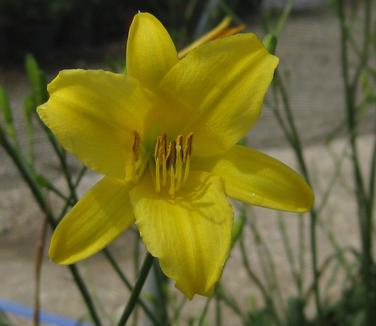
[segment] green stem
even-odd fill
[[[168,306],[169,306],[168,299],[166,294],[166,290],[168,285],[168,280],[166,276],[162,272],[159,266],[159,263],[154,259],[152,270],[155,283],[156,281],[155,288],[155,293],[153,293],[156,298],[156,302],[154,302],[155,312],[156,310],[159,319],[163,325],[169,325]]]
[[[13,161],[18,169],[21,175],[31,191],[37,203],[40,208],[46,215],[50,225],[53,230],[56,226],[56,222],[54,217],[52,213],[49,209],[45,201],[44,197],[30,171],[27,167],[17,151],[13,148],[2,129],[0,125],[0,143]],[[93,321],[96,326],[100,326],[101,324],[100,320],[97,314],[92,300],[86,286],[81,277],[79,271],[75,265],[68,266],[79,289],[88,309]]]
[[[372,272],[373,261],[372,244],[372,232],[373,224],[372,217],[373,213],[369,210],[372,206],[370,203],[374,198],[368,200],[359,160],[357,144],[356,103],[356,99],[359,77],[362,71],[368,64],[369,45],[370,39],[371,11],[371,0],[365,0],[364,11],[365,18],[364,22],[362,55],[359,62],[352,81],[350,81],[349,66],[348,41],[348,30],[346,24],[345,4],[343,0],[338,0],[337,12],[340,26],[341,66],[342,70],[343,86],[345,98],[346,119],[351,149],[354,183],[355,181],[360,234],[362,247],[362,276],[366,291],[366,324],[370,326],[376,318],[376,314],[375,307],[376,303],[375,296],[375,287]]]
[[[126,306],[118,323],[118,326],[122,326],[126,324],[127,321],[135,307],[144,284],[148,275],[153,264],[154,259],[152,255],[148,253],[144,261],[140,271],[139,276],[134,287],[130,297]]]
[[[56,155],[57,156],[62,170],[69,189],[74,200],[77,201],[78,199],[76,193],[76,191],[67,165],[66,156],[64,149],[60,148],[60,147],[52,133],[40,119],[38,119],[43,129],[46,134],[49,141]]]
[[[279,317],[275,308],[274,303],[272,298],[269,294],[267,290],[261,281],[257,276],[255,272],[251,269],[251,266],[247,256],[243,237],[241,237],[239,242],[240,246],[240,250],[243,264],[247,273],[249,278],[253,281],[261,293],[263,297],[266,306],[273,315],[276,320],[278,324],[280,324]]]
[[[215,314],[216,326],[221,326],[222,324],[222,312],[220,299],[218,295],[216,293],[215,295],[215,304],[216,302],[215,309]]]
[[[97,314],[94,304],[92,300],[89,292],[83,280],[77,267],[77,266],[73,265],[69,265],[68,268],[73,276],[74,280],[78,287],[84,300],[95,325],[97,326],[101,326],[102,324]]]
[[[281,234],[282,238],[283,247],[286,254],[290,269],[290,272],[295,283],[297,290],[298,293],[302,292],[301,291],[301,276],[296,269],[296,264],[293,251],[291,247],[291,245],[289,241],[289,237],[286,230],[285,221],[285,220],[280,212],[278,218],[278,228]]]
[[[109,262],[119,277],[126,286],[130,291],[133,291],[133,288],[130,282],[126,276],[125,276],[120,267],[109,251],[110,250],[104,249],[102,252]],[[150,310],[141,298],[138,298],[138,304],[141,306],[145,313],[148,316],[155,326],[160,324],[154,316]]]
[[[298,244],[299,251],[299,255],[298,259],[299,263],[299,270],[301,284],[300,282],[299,286],[299,296],[302,297],[303,295],[304,284],[305,278],[305,251],[306,253],[305,246],[306,241],[305,234],[305,215],[303,215],[298,218],[298,236],[299,246]]]
[[[257,221],[257,217],[255,214],[251,222],[248,224],[253,234],[257,252],[259,260],[261,261],[261,267],[265,276],[266,282],[267,280],[268,290],[271,294],[275,294],[275,297],[278,301],[279,305],[282,309],[282,313],[286,311],[285,306],[285,302],[283,298],[279,282],[276,273],[277,269],[271,252],[267,244],[258,228],[256,221]]]
[[[247,318],[243,313],[239,307],[239,304],[233,299],[229,297],[221,286],[217,286],[217,294],[219,299],[228,307],[241,319],[242,323],[242,325],[249,325],[249,322]]]
[[[182,301],[178,304],[174,310],[172,318],[172,325],[178,324],[177,322],[181,314],[181,312],[185,305],[187,301],[185,297],[183,297]]]
[[[286,115],[287,121],[290,128],[293,141],[291,144],[299,166],[299,168],[307,181],[310,185],[310,178],[304,156],[300,139],[291,110],[288,95],[280,76],[277,71],[274,81],[274,85],[279,89],[283,104],[283,108]],[[314,282],[314,294],[317,313],[320,321],[322,316],[322,308],[321,304],[319,283],[318,274],[318,261],[317,238],[316,229],[317,231],[317,212],[314,207],[310,212],[310,236],[311,252],[312,270]]]
[[[134,233],[133,246],[133,263],[134,275],[137,275],[137,273],[140,267],[140,237],[138,232],[132,232]],[[138,309],[135,309],[134,313],[133,314],[133,324],[134,326],[138,325],[138,317],[139,319]]]
[[[206,302],[203,309],[199,319],[198,321],[198,325],[201,326],[203,326],[205,323],[205,318],[206,316],[213,297],[209,297],[206,301]]]

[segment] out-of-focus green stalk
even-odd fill
[[[297,289],[297,293],[301,293],[302,287],[302,283],[301,276],[296,269],[296,264],[293,251],[292,250],[291,245],[289,241],[289,236],[288,236],[285,224],[285,220],[282,215],[282,213],[278,213],[278,218],[277,220],[278,228],[282,237],[282,241],[284,249],[284,250],[286,254],[290,269],[290,272]]]
[[[215,325],[217,326],[221,326],[222,324],[222,308],[220,299],[218,295],[219,294],[215,294]]]
[[[245,224],[246,226],[246,213],[244,209],[241,209],[239,215],[235,221],[233,225],[232,232],[231,244],[231,248],[233,248],[242,236],[244,229]]]
[[[18,152],[13,148],[5,134],[1,126],[0,127],[0,143],[13,161],[30,190],[31,190],[36,201],[41,210],[45,213],[51,227],[54,228],[56,227],[55,219],[52,213],[49,209],[44,197],[38,185],[28,167],[24,164],[24,160],[20,156]],[[68,267],[79,289],[89,311],[91,317],[96,326],[102,325],[98,316],[90,295],[84,282],[80,275],[79,271],[75,265],[69,265]]]
[[[198,325],[200,326],[204,326],[205,324],[205,319],[210,305],[212,301],[213,297],[211,295],[206,301],[203,309],[201,313],[198,321]]]
[[[239,304],[232,298],[227,294],[225,290],[221,284],[218,285],[216,289],[217,294],[219,299],[229,308],[240,318],[243,325],[249,325],[249,322],[247,318],[239,307]]]
[[[276,273],[277,269],[275,265],[273,257],[269,248],[261,233],[258,228],[256,221],[257,217],[258,216],[254,215],[252,221],[248,224],[253,234],[256,246],[256,250],[259,259],[261,263],[261,267],[265,276],[266,281],[269,288],[268,290],[270,293],[274,293],[279,302],[279,306],[282,308],[281,312],[286,313],[285,305]]]
[[[348,146],[345,146],[338,158],[334,158],[334,172],[329,181],[324,191],[320,202],[317,206],[317,212],[319,216],[321,212],[322,212],[326,205],[329,199],[332,190],[338,179],[340,175],[342,166],[347,154],[348,148]]]
[[[303,297],[303,293],[305,277],[305,251],[306,253],[305,246],[305,216],[303,215],[298,218],[298,253],[299,271],[301,283],[300,282],[299,293],[298,292],[299,296],[301,298]]]
[[[155,308],[155,311],[162,325],[170,325],[169,319],[168,312],[168,299],[166,291],[168,284],[168,280],[166,276],[162,272],[160,268],[158,260],[154,260],[152,270],[153,275],[155,283],[155,291],[154,295],[156,300],[153,304]]]
[[[178,326],[178,321],[180,317],[182,310],[184,307],[187,301],[187,300],[184,296],[179,304],[178,302],[177,305],[173,312],[173,314],[171,320],[171,324],[173,325],[177,324]]]
[[[274,317],[278,324],[280,324],[279,316],[278,315],[272,296],[271,296],[262,282],[258,277],[254,271],[252,270],[251,265],[248,259],[247,253],[246,251],[243,237],[240,237],[239,241],[240,249],[243,265],[244,266],[248,276],[252,282],[254,282],[256,286],[259,290],[260,291],[263,298],[266,306],[271,313]]]
[[[110,250],[104,249],[102,252],[109,262],[119,277],[127,287],[130,291],[133,291],[133,287],[128,279],[122,271],[120,267],[109,251]],[[159,323],[159,322],[154,316],[150,310],[141,298],[138,298],[138,304],[141,306],[145,313],[150,319],[153,323],[155,325],[163,325]]]
[[[19,146],[16,132],[15,130],[13,116],[11,108],[7,94],[4,88],[0,85],[0,110],[2,110],[3,116],[4,117],[5,127],[6,133],[11,140],[14,144],[17,150],[19,150]]]
[[[362,247],[362,276],[366,292],[366,324],[370,325],[376,320],[376,287],[373,272],[373,240],[372,236],[373,224],[373,211],[371,211],[373,204],[374,198],[368,197],[360,165],[357,144],[357,137],[358,133],[356,119],[357,100],[356,99],[359,83],[360,76],[364,68],[368,66],[370,35],[372,9],[370,0],[364,0],[364,7],[363,44],[362,51],[353,77],[351,80],[349,69],[349,55],[348,50],[349,38],[348,36],[350,32],[347,27],[347,21],[344,0],[337,0],[337,12],[340,30],[341,62],[343,86],[345,99],[345,108],[348,134],[351,148],[351,158],[353,170],[353,176],[356,189],[357,206],[358,212],[360,234]]]
[[[348,274],[350,273],[349,264],[345,258],[343,254],[343,249],[339,244],[337,240],[333,231],[328,227],[326,223],[319,221],[318,223],[321,228],[328,239],[330,243],[333,247],[336,254],[337,254],[337,258],[340,264],[345,270]]]
[[[137,273],[140,267],[140,237],[138,232],[134,232],[133,247],[133,253],[132,257],[133,259],[133,263],[134,275],[137,275]],[[137,307],[136,307],[133,314],[133,325],[137,326],[139,316]]]
[[[319,280],[323,277],[324,273],[326,272],[330,265],[333,261],[337,261],[338,262],[339,261],[334,259],[338,259],[337,254],[338,253],[333,253],[325,258],[320,267],[318,268],[319,272],[318,276]],[[313,293],[314,295],[314,282],[312,282],[312,283],[308,288],[303,297],[304,297],[306,302],[308,302],[309,298]],[[352,253],[358,260],[357,254],[352,247],[346,247],[341,249],[343,252],[343,254],[347,252]],[[352,280],[354,281],[354,277]]]
[[[290,129],[292,142],[291,144],[301,172],[308,183],[310,183],[310,178],[307,167],[299,134],[295,125],[295,121],[291,111],[288,95],[280,76],[278,72],[277,72],[272,86],[277,88],[281,96],[284,111],[288,125]],[[310,212],[310,237],[311,249],[312,271],[313,272],[315,301],[319,321],[322,317],[322,309],[320,295],[320,289],[318,281],[318,261],[317,238],[317,220],[318,216],[315,208],[312,208]],[[289,136],[285,138],[289,141]]]
[[[303,153],[303,149],[291,110],[288,95],[278,72],[277,70],[273,81],[272,88],[279,92],[281,96],[284,112],[287,124],[281,123],[285,120],[278,114],[278,110],[274,109],[273,111],[283,130],[285,137],[293,149],[300,169],[307,182],[310,183],[310,179]],[[319,321],[322,317],[322,309],[320,295],[320,290],[318,280],[318,255],[317,246],[316,223],[318,215],[314,207],[310,212],[310,238],[311,248],[312,269],[314,284],[315,303]],[[270,31],[270,27],[265,18],[264,20],[264,26],[272,36],[278,38],[292,9],[293,0],[289,0],[281,14],[276,25]],[[273,48],[268,48],[272,53],[276,50],[274,45]]]
[[[136,305],[143,286],[145,282],[153,264],[154,259],[152,255],[148,253],[147,254],[147,255],[140,270],[138,278],[127,304],[124,310],[118,323],[118,326],[122,326],[126,324],[130,316]]]

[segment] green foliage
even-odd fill
[[[1,311],[0,312],[0,326],[12,326],[12,325],[9,319],[5,313]]]

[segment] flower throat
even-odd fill
[[[174,140],[170,141],[165,133],[158,136],[156,140],[154,152],[154,162],[147,160],[149,164],[149,168],[155,182],[155,189],[158,194],[164,189],[168,190],[169,195],[174,196],[177,191],[181,189],[186,182],[189,175],[190,167],[190,162],[192,151],[193,133],[190,133],[186,136],[180,135]],[[141,174],[147,165],[140,162],[140,137],[138,133],[134,131],[133,149],[132,147],[136,176],[138,169]]]

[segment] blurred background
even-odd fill
[[[200,297],[186,303],[170,286],[169,324],[206,325],[243,325],[370,325],[369,313],[376,305],[369,305],[363,272],[367,264],[375,280],[373,257],[368,264],[361,258],[370,255],[366,249],[364,219],[372,220],[374,214],[372,181],[375,173],[375,71],[376,36],[375,7],[372,0],[357,1],[325,0],[171,0],[167,1],[157,0],[0,0],[0,84],[6,92],[18,141],[19,150],[28,162],[57,188],[68,191],[65,178],[47,138],[34,113],[36,104],[33,71],[41,72],[48,82],[59,70],[67,68],[101,69],[123,72],[127,33],[133,17],[138,11],[148,11],[157,16],[168,29],[179,50],[206,33],[229,15],[234,26],[246,24],[246,32],[254,32],[261,38],[273,32],[278,39],[276,53],[280,58],[279,79],[268,94],[260,121],[245,139],[247,143],[299,170],[311,183],[316,193],[316,213],[299,216],[255,208],[244,209],[247,219],[240,246],[234,248],[223,276],[223,293],[215,296],[215,304]],[[29,317],[20,317],[20,311],[35,304],[35,270],[37,253],[41,243],[44,218],[8,153],[0,146],[0,325],[33,325]],[[103,257],[99,254],[78,265],[87,282],[104,325],[114,325],[130,294]],[[90,320],[89,314],[66,268],[52,264],[45,256],[39,288],[40,303],[43,310],[75,320]],[[126,274],[134,284],[138,264],[133,258],[143,252],[136,232],[128,232],[109,247]],[[353,180],[354,158],[351,135],[356,129],[356,157],[366,183],[370,183],[367,204],[370,208],[367,217],[359,217],[358,184]],[[99,177],[87,171],[77,189],[81,196]],[[44,182],[49,205],[61,208],[61,200]],[[67,155],[67,165],[74,176],[81,172],[79,162]],[[344,68],[357,77],[351,87],[344,82]],[[16,312],[10,312],[4,301],[26,306]],[[356,116],[356,128],[346,125],[350,109]],[[133,323],[148,324],[142,313]],[[343,52],[344,41],[349,49],[344,61]],[[223,310],[222,319],[218,319],[218,305]],[[355,99],[349,104],[349,88]],[[315,276],[312,265],[316,263],[318,272]],[[0,123],[5,124],[7,119],[1,116]],[[5,102],[0,95],[0,109]],[[375,285],[370,295],[376,297]],[[367,248],[374,248],[371,240]],[[345,16],[341,18],[341,7]]]

